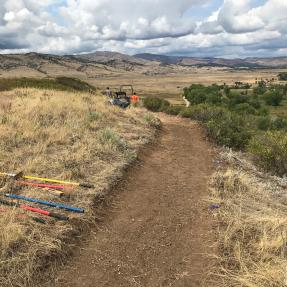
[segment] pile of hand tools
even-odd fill
[[[76,187],[89,188],[94,188],[94,185],[89,183],[83,183],[71,182],[55,179],[45,178],[25,175],[21,172],[13,174],[14,173],[5,173],[1,172],[0,177],[1,177],[9,181],[14,186],[19,188],[23,187],[30,188],[35,188],[47,191],[50,191],[60,197],[64,194],[65,191],[73,191]],[[70,218],[68,216],[51,211],[38,208],[38,207],[33,206],[20,203],[23,201],[39,205],[43,205],[53,209],[55,208],[67,211],[68,212],[80,213],[84,213],[86,211],[84,209],[68,205],[61,202],[48,201],[35,198],[28,197],[17,194],[12,193],[2,192],[0,199],[0,204],[12,207],[17,207],[29,212],[33,212],[41,215],[48,216],[54,218],[58,220],[67,220]],[[41,218],[31,217],[38,222],[44,223],[46,221]]]

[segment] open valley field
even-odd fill
[[[0,176],[1,181],[0,216],[0,285],[4,287],[61,287],[100,286],[104,287],[133,286],[256,287],[282,287],[286,270],[285,250],[287,234],[285,215],[287,160],[287,120],[286,116],[287,86],[278,80],[278,74],[287,70],[283,68],[243,69],[228,67],[201,67],[166,64],[116,54],[95,56],[55,56],[29,54],[22,56],[3,56],[0,80]],[[108,86],[115,93],[120,86],[130,84],[141,99],[140,103],[125,108],[104,95]]]
[[[193,66],[195,63],[181,64],[167,64],[164,62],[144,59],[125,55],[117,53],[101,52],[96,53],[76,56],[62,56],[46,55],[33,53],[22,55],[0,55],[0,78],[31,77],[39,78],[56,77],[74,77],[85,81],[103,90],[108,86],[114,89],[118,89],[121,84],[132,84],[136,92],[141,96],[159,96],[163,98],[167,98],[173,103],[178,104],[182,104],[182,89],[194,83],[209,85],[215,83],[221,85],[225,83],[231,85],[238,81],[246,83],[255,84],[256,80],[265,79],[277,79],[279,73],[287,70],[284,66],[277,68],[275,64],[266,61],[264,68],[257,68],[243,67],[234,66],[227,61],[225,67],[223,62],[221,66]],[[285,63],[282,58],[281,63]]]
[[[148,96],[159,96],[171,100],[172,103],[178,104],[183,103],[182,98],[182,94],[183,88],[195,83],[206,85],[211,85],[215,83],[221,85],[225,83],[232,86],[237,81],[253,84],[255,84],[256,79],[268,79],[277,78],[278,73],[286,70],[275,69],[257,70],[238,70],[211,68],[191,68],[184,72],[175,72],[168,74],[164,74],[151,76],[134,73],[129,73],[127,74],[123,73],[119,75],[103,77],[100,79],[85,79],[91,84],[104,90],[108,86],[116,89],[122,84],[133,84],[134,87],[139,95]]]

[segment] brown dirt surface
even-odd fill
[[[211,286],[205,281],[213,261],[207,255],[213,253],[215,237],[214,224],[208,205],[203,199],[208,195],[208,180],[213,170],[213,160],[214,150],[205,138],[199,126],[190,120],[160,115],[163,127],[157,143],[153,147],[148,147],[141,153],[138,164],[129,171],[125,177],[124,181],[117,186],[113,196],[111,209],[99,228],[76,256],[71,259],[69,264],[56,274],[55,279],[41,286],[68,287],[96,287],[176,286],[187,286],[192,287]]]

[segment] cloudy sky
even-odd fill
[[[71,54],[93,52],[97,50],[115,51],[130,54],[147,52],[152,53],[172,55],[227,57],[229,58],[255,56],[287,56],[287,0],[0,0],[0,53],[14,53],[36,51],[34,52],[61,54]]]

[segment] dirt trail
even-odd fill
[[[213,169],[212,164],[212,148],[205,139],[198,125],[188,120],[160,115],[163,125],[163,130],[158,143],[154,147],[146,149],[141,155],[139,165],[129,172],[124,182],[117,188],[113,208],[99,231],[98,230],[79,255],[73,258],[71,265],[60,272],[55,279],[54,283],[50,282],[47,286],[66,287],[114,287],[145,286],[149,287],[162,286],[180,286],[197,287],[202,286],[210,264],[206,254],[212,251],[210,245],[213,237],[212,220],[206,204],[202,202],[202,198],[207,195],[207,181]]]

